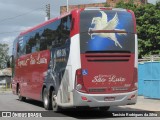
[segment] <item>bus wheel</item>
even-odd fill
[[[21,96],[20,89],[20,87],[18,87],[18,97],[20,101],[25,101],[26,99],[26,97]]]
[[[52,106],[51,105],[51,101],[46,88],[44,88],[43,93],[43,100],[44,108],[47,110],[51,110]]]
[[[59,112],[60,110],[60,108],[57,104],[56,100],[56,96],[55,91],[52,91],[52,108],[54,112]]]
[[[108,111],[110,107],[111,106],[106,106],[108,107],[99,107],[99,110],[102,111]]]

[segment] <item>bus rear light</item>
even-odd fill
[[[82,89],[82,85],[80,84],[79,83],[76,87],[77,90],[81,90]]]
[[[138,88],[138,83],[136,81],[135,86],[135,88],[139,89]]]
[[[84,101],[88,101],[87,97],[83,96],[81,96],[81,99]]]
[[[135,94],[131,95],[128,99],[129,100],[131,100],[135,98],[137,96]]]
[[[138,79],[137,81],[138,77],[137,68],[134,68],[134,72],[133,81],[134,84],[132,90],[137,90],[138,88],[138,81],[137,83]]]
[[[137,68],[134,68],[134,78],[135,84],[138,80],[138,73]]]
[[[93,102],[90,100],[88,100],[88,98],[84,96],[81,96],[82,101]]]
[[[139,89],[138,88],[138,83],[136,83],[138,82],[134,83],[134,85],[132,89],[132,91]]]
[[[135,94],[131,96],[131,100],[133,98],[135,98]]]
[[[76,75],[80,76],[81,74],[82,76],[82,69],[78,69],[77,71],[76,69]]]
[[[77,71],[76,69],[76,76],[75,85],[75,89],[80,92],[86,93],[87,92],[85,87],[83,81],[82,69],[78,69]]]

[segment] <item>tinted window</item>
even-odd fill
[[[18,57],[25,54],[26,52],[26,41],[24,35],[23,37],[19,37],[18,39],[17,50],[17,55]]]
[[[71,19],[71,16],[67,16],[63,18],[55,21],[47,25],[32,32],[27,34],[26,35],[19,38],[18,43],[18,47],[17,52],[18,50],[18,56],[20,56],[26,54],[32,53],[44,50],[51,49],[53,47],[58,47],[63,46],[66,42],[67,38],[68,40],[70,35]]]
[[[106,52],[110,51],[127,52],[134,52],[135,46],[135,41],[134,26],[133,19],[131,13],[123,11],[108,11],[110,10],[104,11],[97,11],[91,10],[93,11],[85,11],[81,12],[80,17],[80,45],[81,53],[90,52],[98,52],[96,51],[102,52],[106,51]]]
[[[101,25],[99,21],[103,21],[103,23],[110,24],[108,23],[115,20],[114,19],[115,17],[117,22],[117,26],[116,24],[115,27],[115,29],[123,29],[127,32],[132,33],[134,33],[134,22],[132,16],[133,15],[129,12],[123,11],[111,11],[113,10],[101,11],[102,12],[93,10],[91,11],[85,11],[81,12],[80,17],[80,30],[81,32],[85,32],[89,30],[89,28],[94,28],[96,23],[97,23],[97,26],[100,26]],[[115,24],[112,24],[108,29],[111,29],[111,26],[112,26]],[[104,24],[102,24],[102,27],[106,25]],[[113,23],[114,23],[115,22],[111,22]]]
[[[36,48],[37,46],[36,47],[37,42],[35,37],[35,33],[29,33],[26,37],[25,35],[26,39],[26,54],[32,53],[37,51],[38,48]]]

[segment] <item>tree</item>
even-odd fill
[[[120,2],[116,4],[116,8],[120,8],[129,9],[134,11],[137,7],[137,5],[135,5],[133,0],[131,0],[127,3],[124,3],[124,0],[121,0]]]
[[[8,52],[9,48],[7,44],[1,44],[0,42],[0,69],[1,69],[5,67],[9,57]]]
[[[109,7],[111,6],[107,3],[103,6],[105,7]]]
[[[139,54],[139,58],[142,58],[143,56],[147,56],[155,54],[160,54],[160,19],[160,1],[157,2],[156,5],[151,4],[137,5],[133,4],[133,0],[131,0],[127,3],[123,3],[125,2],[122,0],[115,6],[118,8],[122,8],[129,9],[133,11],[134,11],[136,18],[137,26],[138,42]]]

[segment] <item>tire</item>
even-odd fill
[[[26,99],[26,97],[21,96],[20,90],[21,91],[19,86],[18,88],[18,97],[19,101],[25,101]]]
[[[46,88],[44,88],[43,93],[43,104],[45,109],[47,110],[51,110],[52,108],[50,96],[49,96]]]
[[[59,106],[57,104],[56,100],[56,96],[55,91],[52,91],[52,108],[54,112],[60,112],[61,110]]]
[[[108,107],[99,107],[99,110],[102,111],[108,111],[110,107],[111,106],[106,106]]]

